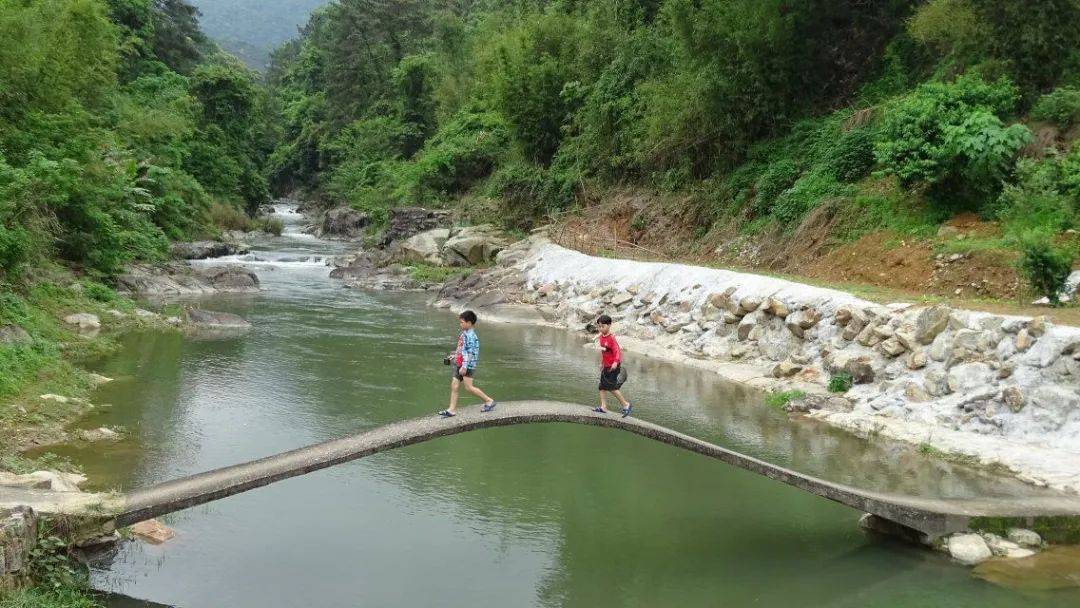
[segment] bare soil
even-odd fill
[[[969,213],[958,215],[942,225],[937,237],[917,238],[884,230],[868,233],[849,243],[835,236],[840,222],[839,205],[827,200],[811,212],[797,229],[787,234],[774,230],[752,235],[739,234],[733,227],[714,227],[706,233],[696,226],[695,204],[685,198],[624,190],[607,196],[580,211],[560,217],[552,234],[556,243],[594,255],[653,261],[674,261],[709,266],[717,266],[781,276],[797,281],[842,289],[874,301],[939,301],[970,309],[1030,316],[1047,315],[1058,322],[1080,326],[1080,306],[1053,308],[1029,305],[1035,298],[1022,281],[1016,269],[1017,253],[1000,245],[1001,229],[995,222],[984,221]]]

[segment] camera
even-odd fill
[[[443,364],[448,366],[452,364],[454,357],[454,355],[450,354],[443,356]]]

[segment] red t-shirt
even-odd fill
[[[621,362],[621,350],[613,334],[601,335],[599,339],[599,343],[602,350],[602,364],[604,368],[609,368]]]

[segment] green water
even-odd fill
[[[384,453],[165,517],[178,536],[162,546],[128,542],[92,573],[95,587],[180,607],[357,606],[1027,606],[1080,605],[1080,592],[1021,593],[982,582],[938,554],[865,536],[857,530],[855,511],[722,463],[617,431],[566,425],[537,425],[474,432]],[[214,298],[203,305],[244,315],[255,329],[237,340],[195,340],[158,332],[130,336],[124,351],[97,366],[114,380],[94,396],[103,407],[84,426],[122,425],[128,438],[119,443],[65,448],[99,488],[131,488],[271,454],[443,408],[449,376],[439,359],[457,337],[453,314],[425,307],[423,296],[356,292],[339,288],[317,263],[291,262],[284,255],[321,247],[296,238],[273,244],[279,262],[259,266],[266,291],[256,296]],[[871,488],[941,496],[1016,495],[1034,491],[1018,483],[941,463],[904,446],[865,441],[769,410],[755,393],[703,373],[630,355],[627,390],[642,418],[829,479]],[[570,332],[486,323],[480,319],[481,363],[477,383],[499,400],[542,398],[593,403],[597,356]]]

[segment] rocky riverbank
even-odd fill
[[[434,304],[486,310],[485,318],[544,323],[581,331],[601,313],[612,315],[625,349],[707,368],[734,379],[775,391],[800,390],[806,395],[789,403],[788,409],[864,435],[881,435],[912,443],[927,451],[1007,469],[1026,481],[1071,492],[1080,491],[1080,329],[1052,324],[1044,318],[1011,317],[931,305],[902,303],[879,305],[842,292],[764,276],[676,264],[648,263],[593,257],[559,247],[539,233],[498,253],[496,265],[446,283]]]

